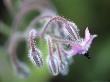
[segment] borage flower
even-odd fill
[[[87,57],[90,58],[87,56],[88,50],[89,49],[94,38],[98,36],[96,35],[91,35],[88,29],[89,28],[86,28],[85,33],[85,38],[84,39],[80,38],[79,39],[75,41],[70,43],[70,44],[72,48],[70,50],[66,51],[64,50],[65,53],[69,55],[83,54]]]
[[[40,39],[45,39],[47,41],[48,51],[47,64],[49,69],[54,76],[58,75],[60,73],[63,75],[67,75],[68,73],[68,69],[71,62],[71,57],[77,54],[82,54],[88,58],[89,58],[89,55],[86,53],[88,53],[88,49],[89,49],[91,45],[93,40],[97,35],[91,35],[88,29],[89,28],[86,28],[85,33],[85,37],[83,38],[81,38],[79,34],[79,30],[76,25],[76,24],[70,21],[69,21],[62,17],[58,16],[43,16],[45,17],[40,17],[36,19],[34,19],[31,23],[32,26],[34,26],[38,21],[43,20],[46,18],[47,18],[47,20],[45,24],[44,24],[42,29],[41,29],[37,35],[36,31],[34,30],[30,31],[29,37],[29,41],[31,48],[31,60],[35,62],[34,63],[38,66],[41,66],[42,64],[42,56],[40,54],[40,50],[37,49],[34,43],[34,38],[38,35],[37,37],[40,37]],[[49,27],[53,28],[54,31],[55,29],[55,34],[52,30],[52,32],[46,32],[48,28]],[[70,48],[66,47],[69,49],[67,51],[64,47],[64,45],[68,46],[69,44]],[[52,26],[54,25],[51,24],[56,24],[57,27]],[[53,45],[54,43],[55,47],[56,46],[54,51]],[[57,28],[57,32],[56,29],[56,27]],[[57,54],[54,53],[57,52]]]

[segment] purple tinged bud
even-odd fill
[[[80,39],[79,33],[79,29],[78,29],[76,24],[72,22],[69,21],[69,24],[71,29],[74,34],[72,35],[76,35],[75,36],[77,40]],[[72,33],[71,32],[71,34],[72,34]]]
[[[56,42],[57,48],[59,59],[59,72],[63,75],[67,75],[68,73],[68,62],[66,61],[65,60],[66,55],[64,55],[61,49],[61,47],[58,42],[57,44]]]
[[[68,70],[69,71],[67,62],[64,61],[60,63],[59,70],[61,74],[65,76],[66,75],[68,74]]]
[[[58,61],[56,57],[53,57],[49,56],[47,60],[47,64],[49,69],[51,73],[55,76],[59,74],[59,68]]]
[[[47,64],[49,69],[51,73],[55,76],[59,74],[59,67],[58,62],[59,64],[58,60],[53,53],[52,40],[50,36],[47,36],[46,38],[48,45],[48,49],[49,55],[47,59]]]
[[[79,31],[76,25],[74,25],[76,24],[69,21],[67,21],[69,26],[68,28],[64,28],[63,26],[63,29],[67,36],[68,34],[70,36],[72,40],[77,41],[75,40],[79,41],[80,36],[79,35]]]
[[[36,50],[34,51],[33,52],[31,48],[30,52],[29,57],[33,63],[34,64],[38,67],[42,66],[43,65],[43,61],[41,53],[38,49],[34,49]]]
[[[36,29],[35,31],[34,29],[30,31],[29,36],[29,41],[31,49],[29,53],[29,56],[32,62],[38,67],[40,67],[43,63],[42,56],[40,50],[37,49],[34,42],[34,38],[36,37]]]

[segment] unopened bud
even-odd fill
[[[49,57],[47,61],[48,67],[51,73],[55,76],[59,74],[59,69],[58,60],[54,57]]]
[[[35,49],[35,51],[30,50],[30,52],[29,56],[32,62],[38,67],[42,66],[43,64],[43,62],[41,52],[37,49]]]
[[[65,76],[66,75],[68,74],[68,64],[65,62],[61,62],[59,68],[60,73]]]

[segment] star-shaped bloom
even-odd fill
[[[80,38],[77,42],[77,40],[73,42],[70,44],[72,48],[69,50],[64,52],[67,54],[70,55],[83,54],[87,53],[87,52],[90,47],[92,43],[94,38],[98,36],[96,35],[91,35],[89,31],[88,26],[85,31],[85,35],[84,39]]]

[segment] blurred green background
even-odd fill
[[[13,72],[9,56],[6,53],[6,49],[5,51],[6,45],[6,43],[9,38],[9,34],[11,31],[11,25],[13,20],[13,16],[11,16],[9,12],[3,2],[3,0],[0,0],[0,22],[3,22],[1,23],[0,24],[0,82],[110,82],[110,0],[52,0],[52,2],[55,6],[60,16],[64,16],[64,17],[73,21],[76,23],[80,30],[81,35],[84,36],[84,31],[87,26],[88,26],[90,30],[94,35],[94,33],[99,35],[98,36],[94,41],[89,51],[92,57],[90,60],[82,56],[78,55],[74,57],[74,63],[71,64],[69,74],[66,76],[62,76],[60,75],[53,77],[51,75],[48,71],[46,65],[43,66],[40,70],[35,68],[29,60],[27,56],[28,51],[25,49],[25,45],[26,46],[24,41],[22,41],[19,43],[18,50],[19,56],[18,54],[19,59],[26,63],[32,72],[30,76],[26,78],[18,78]],[[24,23],[22,27],[26,26],[26,24],[28,24],[31,19],[35,17],[37,13],[35,12],[27,15],[27,18],[24,19],[23,22]],[[13,3],[16,7],[17,4],[19,4],[19,0],[15,0],[15,2]],[[19,46],[22,45],[21,47]]]

